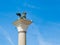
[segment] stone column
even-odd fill
[[[30,20],[18,19],[18,20],[14,22],[14,24],[17,28],[18,32],[18,45],[26,45],[26,32],[28,27],[31,23],[31,21]]]

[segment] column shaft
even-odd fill
[[[18,35],[18,45],[26,45],[26,33],[24,32],[19,32]]]

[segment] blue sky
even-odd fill
[[[16,28],[13,24],[14,21],[18,19],[17,15],[16,17],[16,12],[20,11],[22,13],[24,11],[28,12],[27,13],[27,19],[29,19],[33,21],[33,22],[29,27],[27,31],[27,45],[60,45],[60,0],[0,0],[0,45],[17,45],[18,43],[18,32]]]

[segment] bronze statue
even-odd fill
[[[18,16],[21,17],[21,14],[19,12],[15,14]]]
[[[24,19],[25,21],[26,17],[26,12],[23,12],[22,15],[20,13],[16,13],[16,15],[20,17],[20,19]]]

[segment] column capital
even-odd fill
[[[29,25],[33,22],[29,20],[19,19],[17,20],[13,23],[16,27],[17,26],[22,24]]]
[[[28,20],[20,19],[16,21],[15,20],[14,25],[17,27],[18,31],[26,31],[28,27],[32,22],[33,21]]]

